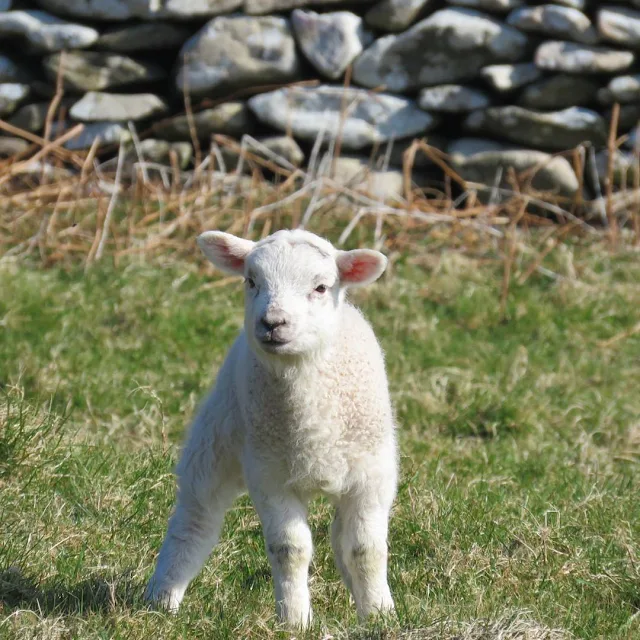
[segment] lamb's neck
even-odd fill
[[[329,366],[333,357],[334,350],[332,346],[327,346],[320,350],[300,356],[270,356],[264,359],[259,357],[260,365],[266,369],[275,381],[284,387],[297,387],[301,380],[307,380],[315,377]]]

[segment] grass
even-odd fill
[[[402,447],[402,480],[390,532],[390,582],[397,605],[397,618],[360,627],[332,562],[328,537],[331,509],[320,499],[311,515],[316,547],[310,578],[316,620],[309,637],[396,638],[466,640],[586,638],[627,639],[640,638],[640,333],[632,334],[640,307],[640,267],[637,254],[609,254],[598,247],[568,243],[550,266],[564,278],[554,281],[534,274],[523,286],[512,284],[504,318],[500,312],[502,264],[447,252],[398,260],[385,280],[355,297],[375,327],[386,352]],[[163,536],[174,495],[172,472],[184,427],[215,374],[242,321],[240,286],[222,282],[196,264],[174,260],[93,265],[86,273],[78,268],[44,270],[6,261],[0,269],[0,638],[286,638],[274,621],[271,583],[258,520],[246,498],[229,514],[220,544],[191,588],[176,618],[146,609],[140,598]]]

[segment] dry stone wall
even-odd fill
[[[130,121],[144,136],[143,153],[155,162],[166,162],[173,149],[185,167],[191,162],[193,133],[205,149],[215,133],[239,138],[249,133],[291,164],[303,164],[319,135],[328,143],[339,134],[343,153],[353,158],[343,165],[345,173],[364,164],[373,149],[393,143],[386,155],[392,169],[379,172],[390,190],[403,188],[397,174],[389,178],[411,140],[420,136],[449,154],[454,167],[465,179],[490,184],[510,172],[543,167],[533,178],[533,186],[572,198],[582,186],[590,197],[598,194],[607,168],[606,144],[613,103],[621,104],[619,132],[629,136],[614,160],[616,182],[632,184],[640,113],[640,0],[622,0],[615,4],[585,0],[559,0],[547,4],[517,0],[103,0],[0,0],[0,118],[36,134],[41,133],[59,73],[66,93],[61,105],[64,120],[54,130],[85,122],[84,133],[66,144],[71,149],[89,148],[96,137],[109,144],[131,136]],[[586,149],[587,177],[576,176],[574,164],[555,154],[580,145]],[[428,158],[418,158],[414,178],[417,183],[435,178]],[[24,150],[24,143],[5,134],[0,140],[0,155]],[[189,95],[195,116],[191,122],[185,115],[185,94]],[[315,79],[316,85],[284,86]],[[348,72],[351,86],[342,86]],[[233,161],[233,153],[219,158]]]

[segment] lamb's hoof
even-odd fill
[[[389,598],[390,599],[385,599],[377,605],[367,609],[367,610],[358,612],[358,617],[362,623],[371,618],[381,618],[385,619],[393,617],[395,614],[395,608],[393,600]]]
[[[151,582],[147,587],[144,594],[144,600],[155,609],[173,614],[177,613],[179,608],[181,599],[178,593],[170,589],[157,589]]]
[[[278,612],[278,618],[280,623],[288,630],[294,632],[302,632],[307,630],[312,625],[313,615],[311,609],[307,612],[301,612],[295,613],[291,612],[287,613],[282,612]]]

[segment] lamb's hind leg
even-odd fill
[[[344,561],[344,556],[342,548],[343,524],[339,511],[336,512],[331,528],[331,542],[335,563],[344,582],[349,592],[353,594],[353,587],[351,577]]]
[[[218,539],[226,511],[244,488],[239,464],[228,453],[217,451],[210,438],[202,438],[198,444],[193,438],[186,448],[178,468],[179,488],[176,509],[169,521],[167,533],[159,554],[155,571],[145,591],[145,599],[171,611],[176,611],[191,580],[198,574]]]

